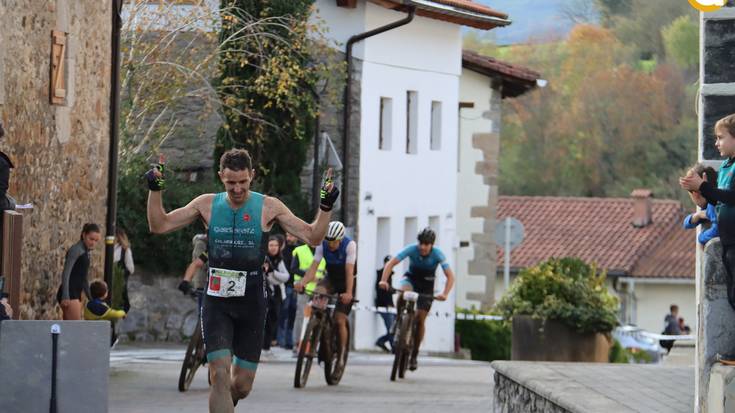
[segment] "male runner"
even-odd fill
[[[390,286],[387,281],[395,266],[399,264],[404,258],[409,258],[410,262],[408,271],[401,280],[401,287],[403,291],[414,291],[422,294],[433,295],[436,269],[440,265],[447,279],[443,292],[435,297],[438,301],[445,301],[454,284],[455,276],[441,250],[434,246],[436,235],[433,229],[426,227],[417,235],[418,244],[409,245],[388,262],[383,271],[379,287],[388,290]],[[432,299],[420,297],[417,303],[416,320],[418,324],[417,333],[417,338],[409,363],[409,369],[413,371],[417,369],[417,356],[425,331],[425,320],[432,303]]]
[[[246,397],[251,390],[262,348],[266,310],[265,285],[262,267],[268,234],[274,223],[308,243],[317,244],[323,239],[339,190],[332,184],[331,169],[327,174],[320,195],[320,209],[313,224],[308,224],[295,216],[280,200],[249,190],[255,174],[249,153],[241,149],[232,149],[222,154],[218,175],[225,188],[224,193],[200,195],[185,206],[167,213],[163,206],[161,190],[164,186],[163,165],[158,165],[146,173],[150,191],[147,206],[147,214],[150,230],[154,233],[166,233],[182,228],[200,218],[208,229],[209,279],[202,310],[203,333],[211,380],[209,407],[211,413],[232,413],[237,401]]]

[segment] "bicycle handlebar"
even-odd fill
[[[329,299],[339,300],[341,293],[329,294],[322,293],[314,291],[310,292],[302,291],[297,293],[299,294],[303,294],[312,297],[325,297]],[[359,303],[359,300],[357,300],[353,298],[350,303]]]
[[[433,299],[437,299],[435,298],[437,297],[432,294],[416,293],[419,297],[424,298]],[[391,286],[388,291],[392,294],[397,293],[403,294],[403,293],[407,291],[396,289]]]

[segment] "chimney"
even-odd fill
[[[635,189],[631,194],[631,198],[633,198],[633,214],[632,225],[637,228],[642,228],[652,223],[652,192],[647,189]]]

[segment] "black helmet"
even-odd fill
[[[430,227],[426,227],[420,231],[417,237],[419,243],[424,244],[434,244],[436,239],[436,233]]]

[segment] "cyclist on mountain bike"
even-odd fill
[[[278,199],[255,192],[250,189],[255,173],[249,153],[241,149],[232,149],[222,154],[218,175],[225,188],[225,192],[200,195],[185,206],[170,212],[164,210],[161,190],[164,186],[162,162],[146,173],[149,190],[147,216],[150,230],[154,233],[168,233],[184,227],[200,218],[208,229],[208,252],[209,278],[202,310],[203,334],[212,384],[209,400],[210,412],[232,413],[237,401],[246,397],[251,390],[262,348],[266,313],[265,278],[262,270],[269,230],[277,223],[283,229],[312,244],[321,242],[327,229],[333,206],[337,199],[339,192],[332,182],[332,171],[328,171],[320,193],[320,208],[313,223],[309,224],[298,218]]]
[[[332,221],[329,225],[324,241],[315,249],[313,261],[302,280],[295,284],[294,288],[298,291],[302,291],[305,285],[314,279],[320,262],[323,257],[326,262],[326,277],[319,281],[316,291],[328,294],[340,294],[340,298],[335,310],[335,318],[339,331],[340,345],[344,346],[348,339],[347,317],[349,316],[352,306],[354,287],[354,276],[356,264],[357,252],[356,242],[349,237],[345,236],[345,227],[340,221]],[[344,365],[345,360],[339,360],[340,366]],[[340,354],[347,354],[343,350]]]
[[[410,260],[409,269],[401,280],[401,290],[406,291],[414,291],[422,294],[433,295],[436,270],[437,266],[441,267],[447,279],[443,292],[434,297],[440,301],[445,301],[454,284],[455,276],[440,248],[434,246],[436,235],[432,229],[427,227],[420,231],[417,238],[418,243],[407,246],[385,265],[379,286],[387,291],[390,287],[387,280],[396,265],[406,258]],[[420,345],[423,339],[425,331],[425,320],[432,303],[432,299],[421,297],[417,303],[416,320],[418,325],[415,346],[412,352],[408,368],[413,371],[417,369],[417,357]],[[399,309],[402,304],[399,300]]]

